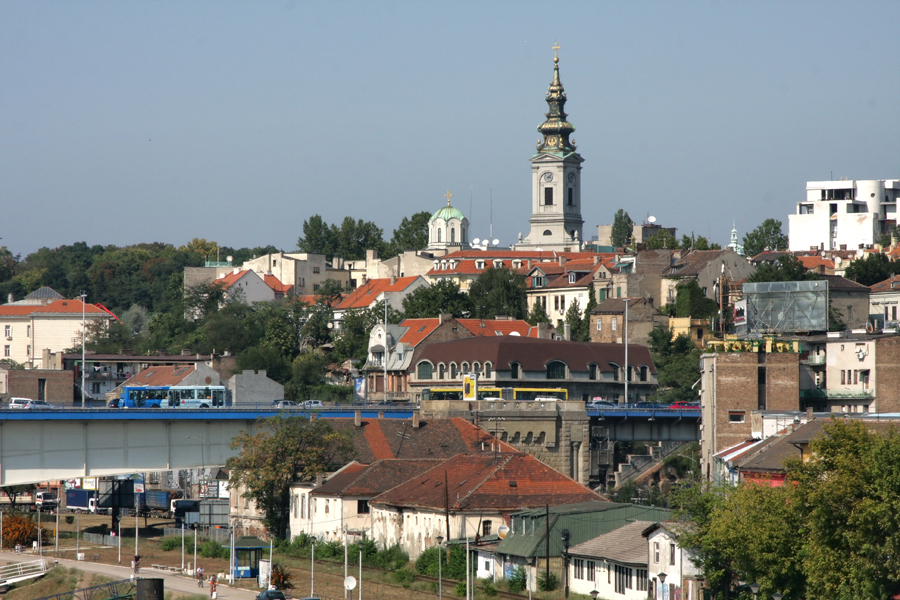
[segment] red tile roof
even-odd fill
[[[417,345],[437,328],[440,324],[440,318],[418,318],[414,319],[405,319],[399,324],[403,327],[408,327],[407,331],[397,340],[397,343],[402,343],[412,347]]]
[[[73,300],[57,300],[44,306],[36,305],[6,305],[0,306],[0,316],[26,316],[34,314],[82,314],[82,301],[77,299]],[[93,316],[100,315],[110,315],[111,313],[92,304],[84,304],[84,314]]]
[[[884,292],[893,291],[900,287],[900,275],[896,275],[888,279],[877,283],[870,286],[870,290],[873,292]]]
[[[441,511],[445,508],[445,478],[447,486],[447,499],[451,511],[476,511],[481,510],[510,511],[541,506],[605,500],[602,496],[526,454],[514,452],[503,453],[460,454],[421,475],[374,498],[370,504],[412,507]]]
[[[311,493],[315,495],[350,496],[365,496],[372,497],[396,487],[442,463],[444,459],[384,459],[367,466],[356,463],[351,463],[351,469],[345,468],[330,478],[321,486],[314,489]]]
[[[822,257],[818,255],[811,256],[799,256],[798,259],[803,266],[808,270],[820,267],[827,269],[834,269],[835,265],[833,260]]]
[[[391,279],[369,279],[362,285],[345,297],[340,303],[335,306],[335,310],[344,310],[358,308],[367,308],[377,301],[378,297],[385,292],[405,291],[418,277],[416,276],[396,278],[393,284]]]
[[[284,284],[278,278],[273,275],[269,274],[265,274],[263,277],[263,281],[277,294],[285,294],[289,293],[293,286]]]
[[[188,365],[165,365],[153,366],[146,369],[135,375],[122,384],[122,386],[165,386],[178,385],[188,376],[196,370],[196,366],[192,364]]]
[[[464,419],[456,417],[448,419],[421,420],[418,428],[412,426],[412,420],[396,419],[363,419],[361,427],[357,428],[352,419],[327,419],[335,430],[350,432],[357,459],[360,463],[369,464],[381,459],[398,458],[449,458],[459,453],[474,452],[490,452],[491,444],[500,444],[502,451],[514,451],[513,447],[503,442],[499,442],[489,433]]]
[[[477,336],[495,336],[502,335],[507,336],[515,333],[523,337],[527,337],[536,338],[538,334],[538,327],[533,327],[523,320],[471,319],[456,319],[460,324]]]

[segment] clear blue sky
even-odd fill
[[[446,190],[472,223],[472,236],[485,237],[489,228],[489,197],[493,194],[493,233],[505,246],[527,232],[530,212],[530,167],[552,74],[553,43],[559,40],[561,73],[579,151],[585,159],[582,194],[586,239],[623,207],[638,221],[652,213],[659,223],[726,243],[734,218],[742,235],[770,216],[786,222],[808,181],[835,178],[875,179],[900,178],[900,51],[897,47],[900,2],[238,2],[32,2],[6,0],[0,8],[0,244],[20,254],[79,241],[120,245],[157,241],[179,245],[199,236],[233,247],[266,245],[294,250],[304,220],[317,213],[333,224],[348,215],[377,223],[389,240],[401,217],[442,207]]]

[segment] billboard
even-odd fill
[[[743,284],[744,300],[735,305],[735,326],[737,334],[766,333],[790,333],[828,331],[828,282],[824,280],[806,281],[750,283]],[[738,318],[739,307],[744,309],[744,323],[740,325]]]

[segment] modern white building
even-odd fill
[[[873,246],[896,222],[897,199],[900,194],[900,179],[888,180],[860,180],[814,181],[807,182],[806,199],[797,203],[796,213],[789,216],[789,250],[802,251],[813,249],[829,251],[836,250],[849,250]]]

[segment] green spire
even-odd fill
[[[567,97],[559,76],[558,53],[559,45],[555,44],[553,48],[555,53],[553,80],[548,89],[546,96],[546,101],[549,107],[549,112],[545,115],[548,119],[537,127],[538,131],[544,136],[537,146],[538,153],[550,153],[560,155],[566,155],[575,151],[575,146],[570,140],[570,136],[575,130],[574,126],[566,120],[567,116],[564,110]]]

